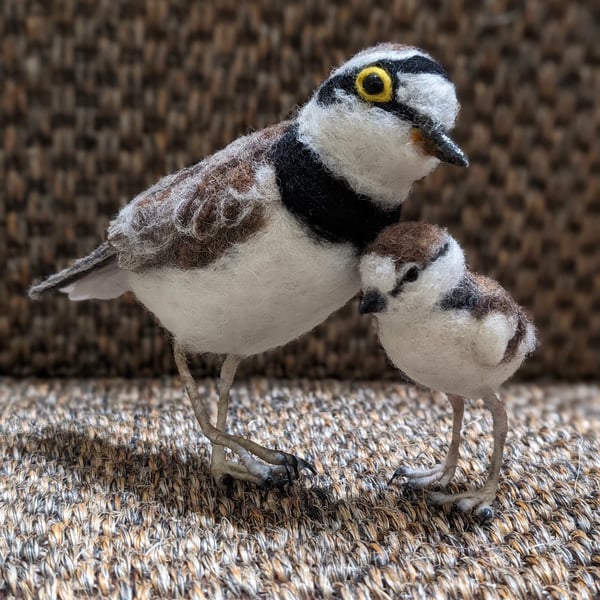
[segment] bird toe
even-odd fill
[[[492,520],[494,516],[494,510],[490,506],[486,505],[480,505],[475,512],[475,515],[479,518],[481,522],[488,522]]]

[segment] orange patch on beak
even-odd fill
[[[438,153],[439,153],[437,147],[429,140],[425,138],[420,130],[416,128],[412,128],[410,132],[410,136],[411,140],[414,144],[420,148],[425,155],[437,157]]]

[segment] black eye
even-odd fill
[[[407,271],[403,279],[404,281],[411,282],[416,281],[419,275],[419,269],[415,266],[413,266]]]
[[[363,79],[362,84],[363,88],[367,94],[372,95],[377,95],[383,92],[385,87],[384,83],[380,76],[376,73],[372,73]]]
[[[358,94],[365,101],[371,103],[383,103],[390,102],[393,97],[393,84],[391,76],[384,68],[377,66],[370,66],[361,70],[358,74],[355,81],[355,87]]]

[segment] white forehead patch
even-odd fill
[[[335,72],[341,73],[368,65],[378,61],[387,60],[403,60],[415,56],[422,56],[432,58],[428,54],[414,47],[407,47],[401,50],[395,49],[387,49],[383,46],[361,52],[339,67]]]
[[[374,288],[384,292],[391,290],[395,286],[396,280],[395,264],[391,257],[387,256],[383,257],[373,253],[369,253],[362,257],[360,264],[360,272],[363,289]]]

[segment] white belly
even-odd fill
[[[484,389],[496,390],[517,369],[523,358],[519,355],[511,362],[492,366],[482,364],[475,351],[476,338],[479,333],[480,322],[465,311],[456,311],[452,314],[446,311],[432,310],[422,314],[411,314],[412,319],[398,318],[398,315],[380,318],[380,340],[391,361],[417,383],[442,392],[471,397],[478,397]]]
[[[185,271],[169,268],[139,274],[129,273],[129,285],[137,297],[190,352],[234,353],[242,355],[255,354],[286,343],[311,329],[355,295],[359,289],[358,260],[354,249],[349,245],[319,244],[310,239],[305,231],[284,210],[278,210],[264,233],[239,246],[237,256],[229,254],[205,268]]]

